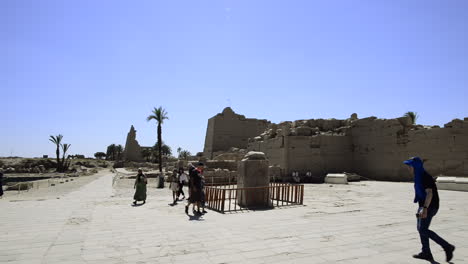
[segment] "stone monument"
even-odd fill
[[[143,161],[143,159],[141,153],[141,148],[137,140],[136,139],[136,131],[132,125],[129,132],[127,136],[124,152],[124,160],[127,161]]]
[[[241,207],[254,208],[265,208],[271,206],[271,201],[269,195],[269,162],[266,158],[264,153],[251,151],[246,154],[244,158],[238,163],[238,188],[241,189],[238,198],[238,203]],[[263,188],[257,188],[259,187],[265,187]]]

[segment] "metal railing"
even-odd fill
[[[254,209],[271,208],[276,206],[303,205],[304,189],[304,185],[300,184],[278,183],[270,183],[270,186],[258,187],[249,187],[239,188],[235,185],[207,186],[205,188],[205,204],[207,208],[222,213],[233,211],[240,211],[248,209]],[[245,205],[250,203],[251,204],[259,204],[260,206]]]

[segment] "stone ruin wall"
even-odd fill
[[[316,175],[324,175],[328,172],[335,172],[352,171],[352,151],[351,136],[345,133],[346,125],[344,120],[326,120],[320,119],[318,120],[301,120],[293,122],[284,122],[278,125],[273,124],[261,135],[250,140],[248,150],[260,151],[264,152],[270,161],[270,165],[275,165],[279,166],[283,169],[283,173],[289,175],[293,171],[299,171],[302,175],[309,171]]]
[[[379,180],[408,181],[413,179],[401,162],[411,156],[420,156],[427,160],[425,166],[429,173],[435,175],[468,176],[468,117],[463,120],[455,120],[445,125],[446,128],[416,126],[412,126],[407,118],[387,119],[378,119],[374,117],[359,119],[356,117],[345,120],[325,120],[321,119],[313,120],[301,120],[293,122],[284,122],[278,125],[271,124],[267,130],[259,136],[250,139],[248,149],[265,152],[272,165],[278,165],[282,168],[284,173],[289,175],[293,171],[298,171],[303,174],[308,171],[321,176],[331,172],[355,172],[365,177]]]
[[[408,181],[413,179],[401,162],[411,156],[419,156],[426,160],[425,167],[428,172],[433,175],[468,176],[468,119],[463,120],[455,120],[447,124],[442,128],[436,127],[413,126],[402,118],[383,120],[372,117],[358,120],[353,124],[352,133],[354,151],[353,156],[354,171],[364,176],[381,180]]]
[[[355,172],[365,177],[379,180],[408,181],[413,179],[401,162],[409,157],[414,156],[419,156],[427,160],[424,165],[432,175],[468,176],[468,117],[463,120],[456,119],[442,127],[432,126],[411,125],[409,118],[380,119],[373,117],[358,119],[356,113],[346,120],[330,119],[321,119],[299,120],[292,122],[283,122],[279,124],[273,124],[265,120],[247,119],[243,116],[235,114],[230,108],[225,108],[222,113],[215,116],[208,121],[208,125],[204,153],[210,159],[219,154],[228,152],[232,147],[264,152],[270,161],[270,165],[281,167],[283,175],[289,175],[294,171],[299,171],[302,175],[309,171],[318,176],[324,176],[328,173],[339,172]]]
[[[236,114],[231,108],[228,107],[223,110],[223,112],[209,119],[208,123],[204,149],[204,156],[211,159],[215,156],[228,150],[232,147],[246,149],[248,144],[248,138],[258,135],[264,131],[270,123],[269,121],[265,120],[251,119],[245,118],[245,116]]]

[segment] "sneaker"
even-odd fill
[[[185,212],[188,216],[188,208],[189,210],[188,206],[185,206]]]
[[[446,261],[449,262],[453,257],[453,253],[455,249],[455,246],[451,245],[450,246],[444,249],[446,256]]]
[[[429,261],[434,261],[434,259],[432,255],[433,254],[429,254],[421,252],[422,253],[416,254],[418,255],[413,255],[414,258],[421,259]]]
[[[132,203],[135,205],[138,203],[135,201]]]

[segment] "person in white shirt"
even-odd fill
[[[181,193],[183,195],[182,200],[185,199],[185,195],[183,190],[183,186],[188,182],[188,178],[186,173],[185,173],[183,168],[179,168],[178,175],[179,173],[179,188],[177,196],[178,200]]]
[[[177,170],[174,170],[171,179],[169,188],[172,190],[173,198],[173,205],[175,205],[176,204],[178,199],[179,187],[178,172]]]

